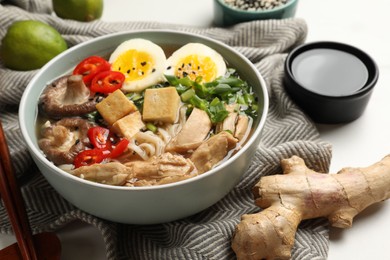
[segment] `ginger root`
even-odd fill
[[[309,169],[301,158],[296,156],[281,161],[283,175],[263,176],[253,189],[256,205],[264,209],[258,213],[242,215],[241,222],[237,225],[232,242],[232,247],[238,259],[252,260],[259,259],[289,259],[294,243],[296,230],[302,220],[320,217],[327,217],[332,226],[342,228],[351,227],[354,217],[368,206],[390,198],[390,154],[380,161],[368,167],[362,168],[344,168],[336,174],[322,174]]]

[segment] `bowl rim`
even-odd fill
[[[296,91],[300,91],[306,93],[304,94],[315,96],[319,98],[326,99],[340,100],[347,99],[356,98],[364,95],[372,89],[376,84],[379,77],[379,70],[377,65],[373,58],[367,53],[361,49],[352,45],[345,43],[334,41],[315,41],[303,44],[302,44],[293,49],[287,56],[285,62],[285,76],[289,81],[289,85],[294,84],[288,88],[292,88]],[[305,87],[297,81],[292,71],[292,64],[294,60],[298,55],[303,53],[315,49],[323,49],[338,50],[352,55],[359,59],[363,63],[367,70],[369,75],[367,80],[365,84],[358,90],[349,94],[345,95],[335,96],[323,94],[316,92],[312,91]]]
[[[216,1],[222,5],[224,7],[233,12],[237,12],[243,14],[271,14],[279,11],[289,7],[297,2],[299,1],[297,0],[288,0],[288,2],[277,7],[270,9],[262,10],[246,10],[236,7],[238,8],[233,7],[229,5],[223,0],[214,0]]]
[[[59,54],[42,67],[30,81],[24,91],[20,102],[19,111],[19,125],[24,139],[30,152],[34,153],[37,159],[56,173],[69,180],[91,186],[110,190],[139,191],[166,189],[189,184],[198,180],[214,174],[222,168],[227,167],[243,154],[249,148],[256,138],[261,132],[264,127],[268,112],[269,101],[269,97],[265,81],[263,77],[251,61],[232,47],[218,40],[213,39],[209,37],[193,33],[170,29],[141,29],[139,30],[131,30],[112,33],[97,37],[87,41],[78,44]],[[263,109],[260,120],[257,127],[243,147],[227,160],[208,171],[200,175],[188,179],[166,184],[151,186],[132,187],[108,185],[90,181],[79,178],[61,169],[56,166],[46,158],[39,148],[35,146],[28,133],[27,127],[24,121],[27,102],[29,94],[32,90],[35,83],[39,78],[54,63],[75,50],[89,44],[109,38],[122,35],[126,35],[131,36],[140,33],[176,34],[194,37],[223,47],[236,54],[251,67],[259,80],[261,85],[261,90],[263,93]],[[40,90],[43,91],[44,87]]]

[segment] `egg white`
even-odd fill
[[[135,38],[136,39],[131,39],[120,44],[110,56],[109,61],[112,66],[112,70],[124,73],[125,77],[125,81],[122,86],[122,90],[126,92],[139,92],[164,80],[163,74],[166,67],[166,57],[162,48],[151,41],[145,39]]]
[[[176,77],[182,77],[189,76],[193,81],[196,77],[201,76],[204,82],[214,81],[217,77],[222,76],[226,73],[226,64],[222,56],[218,52],[211,48],[203,44],[199,43],[189,43],[176,50],[167,60],[167,68],[164,74],[176,76]]]

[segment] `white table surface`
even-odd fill
[[[370,1],[356,0],[300,0],[296,16],[305,19],[309,28],[307,42],[322,40],[338,41],[350,44],[362,49],[371,55],[376,61],[380,70],[380,77],[364,115],[357,120],[348,124],[332,125],[318,125],[322,140],[330,142],[333,146],[333,156],[331,166],[331,172],[335,172],[346,166],[367,166],[379,160],[390,152],[390,89],[390,17],[389,13],[390,3],[386,0],[374,0]],[[345,230],[332,228],[330,234],[330,246],[328,260],[351,259],[373,259],[380,260],[390,259],[389,241],[388,237],[390,233],[390,200],[370,207],[356,217],[352,228]],[[188,25],[211,26],[213,17],[213,0],[198,0],[194,1],[176,0],[104,0],[105,5],[102,20],[109,21],[155,21]],[[57,232],[61,240],[63,249],[62,259],[67,260],[89,259],[96,260],[106,259],[104,244],[99,232],[92,228],[81,223],[74,223]],[[0,235],[0,249],[15,242],[14,236],[9,235]]]

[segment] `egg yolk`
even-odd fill
[[[151,72],[155,72],[154,65],[154,60],[151,55],[146,52],[138,51],[134,49],[130,49],[120,55],[119,55],[112,65],[112,70],[119,71],[125,74],[125,81],[130,81],[139,80],[147,76]]]
[[[176,76],[180,78],[188,76],[193,81],[199,76],[201,76],[203,82],[208,82],[212,81],[216,78],[217,72],[217,67],[214,61],[209,57],[205,56],[193,55],[189,55],[180,60],[176,68]]]

